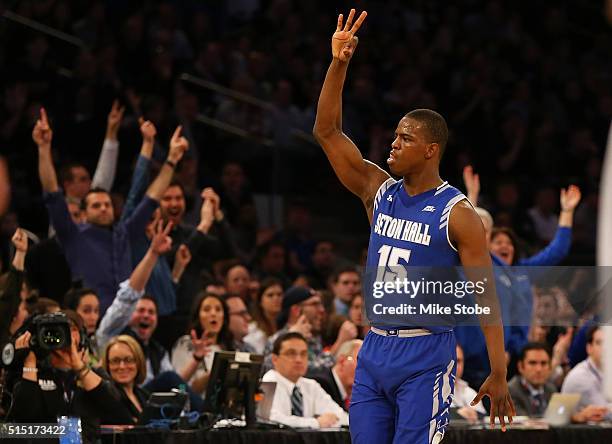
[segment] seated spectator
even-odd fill
[[[233,338],[234,344],[234,348],[239,351],[251,353],[256,353],[255,349],[249,344],[244,341],[249,331],[249,322],[251,321],[251,317],[243,300],[239,295],[230,294],[224,299],[228,309],[229,330]]]
[[[612,412],[610,408],[611,400],[606,397],[603,385],[602,360],[602,356],[604,336],[604,331],[598,326],[592,326],[587,333],[587,343],[586,347],[588,358],[575,366],[567,375],[561,389],[561,393],[577,393],[581,395],[580,401],[577,407],[577,412],[572,415],[572,420],[579,423],[590,422],[600,422],[604,420],[612,421]]]
[[[336,363],[331,369],[327,369],[314,373],[308,375],[316,380],[338,405],[348,412],[354,382],[357,357],[362,345],[363,341],[358,339],[344,342],[335,355]]]
[[[274,343],[272,354],[274,369],[270,370],[263,376],[262,381],[267,382],[276,382],[277,385],[269,419],[292,427],[319,428],[348,425],[348,415],[315,380],[304,377],[308,367],[308,345],[305,338],[298,332],[290,332],[278,336]]]
[[[247,305],[251,305],[251,301],[249,295],[249,285],[251,277],[249,271],[245,265],[233,263],[224,271],[225,287],[228,293],[237,294],[241,296]]]
[[[331,290],[332,290],[334,297],[334,304],[336,313],[340,315],[347,316],[352,299],[361,291],[361,280],[358,271],[352,266],[347,266],[335,270],[332,276]]]
[[[281,281],[274,278],[267,278],[261,282],[256,301],[252,308],[253,321],[249,325],[249,333],[243,340],[252,346],[257,353],[263,353],[269,337],[275,334],[278,330],[276,321],[281,309],[283,297],[283,289]]]
[[[277,324],[284,326],[272,336],[268,340],[264,354],[266,357],[264,363],[264,370],[272,368],[271,352],[276,338],[288,332],[298,332],[307,339],[308,347],[308,371],[315,371],[324,368],[331,368],[335,363],[333,354],[323,350],[323,345],[321,336],[322,324],[325,313],[320,294],[309,288],[303,287],[292,287],[285,292],[282,303],[282,309],[277,319]]]
[[[472,400],[476,398],[477,393],[474,389],[470,387],[468,383],[462,379],[464,367],[464,355],[462,346],[457,344],[456,350],[457,358],[456,370],[455,391],[452,403],[450,408],[456,408],[459,415],[465,419],[472,421],[476,421],[478,418],[478,414],[486,415],[486,411],[481,400],[474,406],[471,405]]]
[[[258,247],[256,254],[256,269],[253,273],[261,279],[272,277],[278,279],[286,285],[290,282],[285,271],[286,265],[286,252],[284,244],[279,241],[271,240]]]
[[[543,416],[553,393],[557,392],[557,388],[550,381],[552,370],[551,360],[552,358],[550,348],[544,343],[536,343],[532,342],[527,344],[521,351],[517,364],[518,374],[513,377],[508,384],[509,391],[515,404],[516,414],[520,416],[539,417]]]
[[[224,350],[234,350],[233,339],[229,330],[228,309],[224,301],[217,295],[204,293],[196,301],[193,308],[191,318],[190,333],[179,338],[172,349],[172,364],[181,378],[189,383],[190,387],[196,393],[204,395],[214,360],[214,352]]]
[[[120,401],[129,412],[129,416],[132,421],[127,423],[136,424],[144,407],[149,395],[148,391],[138,386],[144,382],[146,375],[146,365],[143,352],[137,341],[130,336],[126,335],[122,335],[112,338],[106,345],[102,356],[102,366],[110,376],[113,383],[120,394]]]
[[[321,240],[316,242],[311,258],[311,267],[308,271],[309,280],[312,288],[326,288],[329,276],[331,275],[336,264],[336,257],[334,253],[334,244],[328,240]]]
[[[357,294],[353,299],[349,308],[348,318],[351,322],[357,326],[357,332],[358,330],[357,338],[364,339],[370,329],[370,327],[365,318],[363,308],[363,297],[361,294]]]

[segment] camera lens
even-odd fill
[[[62,348],[66,342],[66,338],[64,330],[62,328],[58,328],[58,326],[51,326],[47,327],[41,327],[39,338],[42,346],[49,349],[55,349]]]

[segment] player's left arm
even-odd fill
[[[449,222],[449,237],[457,249],[467,278],[473,282],[482,281],[486,282],[484,294],[477,295],[477,302],[484,307],[490,307],[490,315],[480,315],[479,320],[485,337],[491,368],[491,373],[481,387],[472,405],[477,404],[486,394],[491,400],[491,412],[490,421],[493,426],[497,415],[504,431],[506,430],[504,416],[508,416],[510,423],[516,412],[508,388],[506,378],[507,374],[502,321],[494,285],[495,281],[492,266],[491,258],[487,247],[484,229],[480,218],[469,203],[465,200],[456,204],[451,211]]]

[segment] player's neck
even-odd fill
[[[442,184],[443,182],[437,171],[422,171],[424,172],[404,176],[403,180],[403,184],[406,191],[410,196],[414,196],[435,188]]]

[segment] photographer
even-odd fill
[[[97,425],[104,423],[125,423],[131,420],[129,413],[118,400],[118,395],[100,371],[91,369],[84,360],[85,352],[85,341],[80,340],[83,331],[83,323],[79,315],[69,309],[65,312],[35,317],[29,324],[28,330],[17,338],[15,345],[16,350],[30,349],[25,358],[21,372],[21,377],[15,384],[13,392],[13,405],[8,418],[12,422],[30,422],[55,423],[58,416],[72,416],[81,418],[83,430],[84,442],[94,442]],[[48,350],[49,346],[40,343],[40,336],[37,338],[33,335],[41,318],[49,323],[48,331],[57,338],[64,336],[56,331],[69,328],[70,336],[56,342],[64,347]]]

